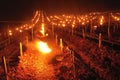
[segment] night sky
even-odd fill
[[[108,10],[106,11],[115,10],[120,10],[120,1],[118,0],[0,0],[0,20],[26,20],[32,18],[36,10],[43,10],[48,14],[63,14],[61,13],[69,14],[73,14],[71,13],[77,14],[81,12],[85,12],[98,11],[104,11]]]

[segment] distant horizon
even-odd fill
[[[25,14],[17,15],[13,17],[13,15],[9,16],[11,15],[5,17],[1,17],[0,15],[0,22],[3,21],[3,22],[6,21],[17,21],[15,20],[19,21],[32,19],[34,17],[35,11],[33,13],[32,11],[29,15],[29,11],[27,14],[27,12],[23,13]],[[65,15],[75,14],[79,15],[77,14],[84,14],[85,12],[85,14],[93,12],[116,12],[120,12],[120,9],[116,10],[118,9],[114,10],[107,10],[105,11],[105,10],[91,11],[78,11],[80,12],[76,11],[78,12],[67,11],[61,12],[62,11],[58,12],[56,11],[54,12],[50,11],[52,12],[43,10],[44,12],[49,13],[46,15],[56,15],[54,14],[58,15],[67,14]],[[36,9],[36,11],[37,11],[37,10]],[[23,17],[23,15],[24,15],[24,16]],[[21,18],[21,16],[22,16],[22,17]]]
[[[87,0],[20,0],[14,1],[8,0],[10,1],[6,0],[1,0],[0,3],[0,20],[26,20],[32,18],[32,16],[34,16],[35,11],[38,10],[43,10],[48,14],[78,14],[82,12],[82,13],[93,12],[98,11],[96,12],[105,11],[120,10],[120,4],[119,0],[96,0],[98,1],[94,0],[91,1]]]

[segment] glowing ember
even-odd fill
[[[41,41],[37,43],[37,47],[39,50],[41,52],[47,54],[45,53],[50,53],[52,50],[48,47],[47,43]]]

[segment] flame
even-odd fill
[[[42,23],[41,31],[40,31],[44,37],[45,34],[44,23]]]
[[[46,42],[43,42],[41,41],[37,43],[37,47],[39,50],[41,52],[47,54],[45,53],[50,53],[52,51],[48,46]]]
[[[13,31],[9,30],[9,35],[12,36],[12,32]]]

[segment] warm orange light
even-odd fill
[[[60,24],[57,25],[60,26]]]
[[[103,22],[104,18],[105,17],[101,16],[100,21],[100,25],[103,25]]]
[[[76,27],[74,26],[76,25],[72,24],[72,28]]]
[[[46,33],[46,36],[48,36],[48,33]]]
[[[65,27],[65,24],[63,22],[62,26]]]
[[[78,21],[81,22],[81,20]]]
[[[100,21],[100,25],[103,25],[102,21],[101,23]]]
[[[20,28],[22,29],[24,27],[21,26]]]
[[[19,28],[16,28],[16,30],[19,30]]]
[[[101,19],[100,21],[100,25],[102,25],[103,24],[103,20]]]
[[[100,22],[103,22],[103,19],[101,19]]]
[[[10,36],[12,36],[12,33],[9,33]]]
[[[85,25],[85,22],[82,22],[82,25]]]
[[[37,47],[39,50],[41,52],[45,54],[50,53],[52,50],[48,47],[47,43],[41,41],[37,43]]]
[[[66,23],[68,20],[69,19],[66,19]]]
[[[22,30],[19,31],[22,32]]]
[[[13,31],[9,30],[9,35],[12,36],[12,32]]]
[[[104,16],[101,16],[102,19],[104,19]]]
[[[26,26],[27,25],[22,26],[25,28]]]
[[[29,26],[29,29],[33,28],[31,27],[33,26]]]
[[[118,18],[117,19],[118,22],[120,19]]]
[[[10,33],[13,31],[9,30],[9,34]]]
[[[41,31],[40,31],[44,37],[45,34],[44,25],[44,23],[42,23],[42,24]]]
[[[28,30],[27,26],[25,29]]]
[[[47,16],[47,19],[50,23],[50,20]]]
[[[95,30],[97,27],[96,25],[92,27],[94,27]]]

